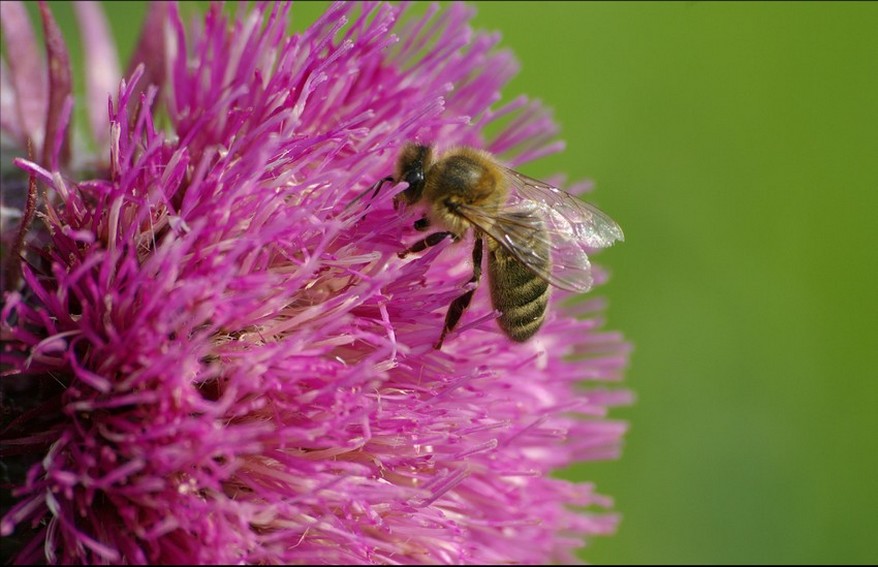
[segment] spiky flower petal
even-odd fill
[[[288,5],[259,5],[230,21],[215,4],[198,25],[185,27],[175,6],[155,6],[135,56],[140,63],[113,95],[106,121],[91,113],[97,154],[70,161],[64,154],[71,105],[61,73],[47,84],[17,68],[2,90],[17,102],[19,121],[3,122],[4,133],[19,144],[20,185],[46,189],[21,270],[23,285],[6,287],[2,312],[4,424],[4,461],[31,464],[17,481],[0,533],[21,543],[15,560],[69,563],[484,563],[570,561],[584,536],[613,532],[616,516],[573,509],[612,505],[588,485],[559,480],[549,474],[575,461],[615,457],[625,425],[604,419],[608,407],[630,400],[626,391],[581,387],[581,381],[616,380],[627,360],[627,346],[617,333],[601,332],[600,299],[579,304],[581,318],[559,306],[564,294],[556,293],[545,327],[531,343],[513,344],[498,331],[487,294],[479,291],[462,324],[440,351],[433,349],[445,310],[468,279],[468,247],[448,242],[403,261],[396,254],[414,235],[415,211],[395,212],[391,200],[404,184],[377,196],[367,209],[347,206],[373,182],[391,173],[397,150],[409,139],[484,147],[517,165],[559,148],[554,125],[539,105],[520,98],[500,109],[492,108],[517,65],[509,54],[495,49],[499,37],[470,30],[471,10],[457,3],[415,19],[396,6],[336,4],[301,36],[287,33]],[[32,39],[6,34],[8,43],[34,66]],[[483,135],[487,124],[511,114],[505,130],[492,141]],[[108,81],[96,77],[85,104],[93,109]],[[4,28],[22,14],[3,3]],[[63,60],[63,47],[49,46],[49,62]],[[26,139],[47,151],[27,154]],[[107,49],[97,32],[90,49]]]

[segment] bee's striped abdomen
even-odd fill
[[[489,255],[488,266],[491,294],[493,306],[501,312],[498,323],[503,332],[513,340],[519,342],[525,341],[535,334],[544,320],[549,294],[549,284],[493,240],[489,239]],[[546,246],[544,242],[540,244]]]

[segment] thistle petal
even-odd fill
[[[133,68],[112,95],[98,173],[61,169],[60,150],[72,99],[56,106],[51,160],[17,158],[16,168],[48,189],[40,214],[46,229],[33,228],[32,251],[21,264],[22,291],[6,291],[0,319],[2,390],[17,412],[5,435],[16,449],[14,502],[0,521],[0,535],[16,538],[16,561],[71,563],[537,563],[571,561],[584,538],[614,532],[612,501],[587,484],[555,479],[550,473],[577,460],[616,457],[627,425],[606,418],[611,407],[632,401],[629,393],[604,384],[620,379],[630,349],[619,333],[603,332],[600,301],[579,303],[578,313],[562,309],[565,292],[555,293],[544,327],[532,341],[514,345],[499,332],[488,294],[479,289],[461,323],[439,352],[433,348],[448,304],[461,294],[472,271],[467,246],[447,241],[402,261],[397,254],[415,234],[416,211],[395,211],[392,198],[406,186],[399,183],[368,201],[355,199],[394,168],[397,152],[409,140],[489,148],[516,164],[559,149],[556,127],[541,104],[522,98],[501,109],[492,108],[517,65],[510,54],[496,49],[499,37],[470,29],[471,9],[457,3],[414,18],[403,5],[334,3],[306,32],[291,36],[286,27],[290,6],[259,4],[230,16],[214,4],[197,26],[184,25],[175,6],[152,8]],[[504,114],[509,126],[490,140],[483,129]]]
[[[28,138],[36,148],[42,148],[43,144],[49,96],[46,72],[26,10],[21,2],[13,0],[0,3],[0,21],[4,34],[4,41],[7,57],[9,84],[13,89],[11,95],[15,102],[20,131],[25,135],[27,139],[19,139],[19,147],[26,147]]]
[[[92,135],[99,148],[104,148],[108,145],[109,126],[106,103],[122,78],[115,45],[105,16],[98,3],[93,1],[81,1],[73,4],[81,33],[84,49],[86,70],[86,100]]]
[[[69,55],[59,28],[45,2],[40,2],[39,5],[46,45],[49,80],[49,90],[48,105],[45,126],[45,139],[42,149],[42,161],[55,170],[68,163],[70,158],[69,132],[66,127],[71,111],[72,76]]]

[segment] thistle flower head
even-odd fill
[[[478,292],[461,325],[438,351],[433,349],[445,311],[468,279],[468,247],[446,242],[402,261],[396,255],[415,235],[416,211],[395,211],[392,202],[404,183],[350,206],[374,181],[392,173],[396,154],[407,141],[484,147],[515,166],[560,149],[553,123],[541,106],[522,97],[496,109],[500,90],[517,69],[510,54],[495,49],[499,37],[470,30],[471,9],[457,3],[416,18],[398,6],[335,4],[303,34],[287,33],[288,5],[257,5],[231,19],[215,4],[200,21],[186,27],[174,5],[153,5],[130,72],[120,81],[114,63],[92,68],[89,95],[91,139],[92,152],[69,142],[72,100],[63,42],[47,34],[49,81],[43,80],[33,40],[6,32],[22,15],[4,2],[2,16],[9,60],[3,68],[3,135],[15,147],[22,195],[40,192],[38,220],[31,225],[36,199],[4,203],[3,250],[26,249],[5,282],[2,316],[5,459],[30,466],[17,480],[0,532],[18,542],[16,561],[140,563],[474,563],[570,561],[584,536],[613,532],[616,517],[599,510],[612,504],[586,484],[558,480],[549,473],[574,461],[614,457],[625,425],[604,419],[608,407],[629,401],[627,391],[579,387],[582,380],[615,380],[626,362],[627,346],[617,333],[601,332],[600,299],[562,309],[563,293],[555,293],[544,329],[530,343],[513,344],[498,331],[487,293]],[[81,18],[90,54],[108,51],[101,16],[87,7]],[[488,139],[484,128],[503,117],[502,134]],[[43,7],[44,28],[53,26],[50,11]]]

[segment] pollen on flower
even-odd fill
[[[487,290],[477,290],[467,315],[439,352],[433,347],[446,309],[466,285],[470,251],[449,241],[402,260],[397,254],[418,237],[415,212],[394,210],[394,197],[407,187],[401,182],[350,206],[373,182],[392,173],[399,149],[409,140],[486,148],[514,166],[560,149],[556,128],[540,105],[521,97],[497,108],[501,89],[518,69],[511,54],[497,49],[499,37],[470,29],[471,9],[458,2],[416,18],[397,5],[336,3],[302,34],[289,35],[289,4],[259,4],[230,17],[215,3],[199,22],[186,26],[174,4],[153,3],[128,72],[123,77],[108,51],[114,49],[99,10],[79,7],[91,77],[88,96],[73,99],[61,34],[48,33],[46,71],[22,4],[2,2],[5,60],[1,126],[14,172],[3,171],[2,250],[11,250],[21,225],[27,230],[21,255],[3,264],[3,302],[0,318],[4,461],[12,481],[0,525],[12,561],[23,563],[568,563],[586,538],[615,530],[612,502],[587,484],[560,480],[549,473],[577,461],[616,457],[626,424],[605,418],[610,407],[631,402],[628,391],[581,385],[620,379],[629,348],[619,334],[600,330],[602,304],[591,300],[565,310],[559,292],[536,340],[515,345],[499,332]],[[77,143],[69,122],[77,104],[88,108],[93,150]],[[27,224],[26,197],[30,179],[38,189],[38,214]],[[483,130],[503,116],[508,125],[491,139]],[[40,12],[46,29],[55,30],[50,8]]]

